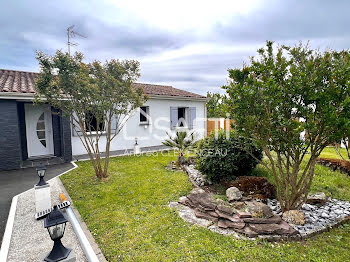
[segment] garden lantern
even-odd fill
[[[61,239],[63,237],[65,230],[66,222],[68,221],[63,215],[62,213],[58,208],[56,204],[53,209],[50,213],[46,218],[44,222],[44,227],[48,230],[50,237],[54,242],[54,245],[50,253],[45,257],[44,261],[54,262],[55,261],[59,261],[64,259],[68,257],[68,256],[72,250],[63,246]]]
[[[37,186],[43,186],[47,184],[44,180],[44,177],[46,172],[46,168],[45,166],[41,164],[36,170],[40,180],[39,179],[39,184],[38,182]]]

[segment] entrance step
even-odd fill
[[[24,161],[22,161],[21,166],[21,168],[35,167],[39,167],[40,165],[44,165],[44,166],[60,164],[65,163],[64,159],[60,157],[52,156],[45,156],[47,157],[43,157],[32,159],[28,159]]]

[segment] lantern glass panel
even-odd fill
[[[39,177],[44,177],[45,173],[45,170],[43,169],[41,170],[36,171],[38,172]]]
[[[61,238],[64,234],[65,228],[66,223],[62,223],[64,224],[59,224],[54,226],[48,227],[48,229],[51,239],[53,240]]]

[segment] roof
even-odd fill
[[[39,73],[19,71],[12,70],[0,69],[0,93],[18,93],[18,95],[23,94],[35,94],[35,79]],[[175,88],[171,86],[150,84],[138,83],[134,83],[134,87],[141,87],[145,94],[152,96],[162,96],[181,97],[201,99],[205,99],[206,97],[198,94]]]
[[[205,98],[207,97],[201,95],[190,92],[172,87],[172,86],[159,85],[151,84],[138,83],[134,83],[135,88],[136,87],[141,87],[143,90],[145,94],[150,95],[169,96],[187,97],[200,98]]]

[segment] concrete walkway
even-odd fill
[[[32,188],[38,182],[38,178],[37,173],[35,168],[28,168],[22,169],[8,171],[4,171],[0,172],[0,245],[1,245],[2,240],[12,199],[16,195],[25,191]],[[47,180],[52,178],[72,168],[74,166],[70,163],[48,166],[46,171],[45,180]]]
[[[41,258],[52,249],[53,243],[47,231],[44,227],[44,219],[38,220],[34,220],[35,208],[35,194],[34,189],[31,189],[18,196],[10,243],[6,260],[8,262],[41,261]],[[62,239],[63,245],[74,250],[77,262],[88,262],[81,247],[78,239],[76,236],[71,224],[67,222],[65,233]],[[59,204],[59,193],[65,192],[62,184],[59,178],[57,177],[47,182],[50,184],[51,200],[52,205]]]

